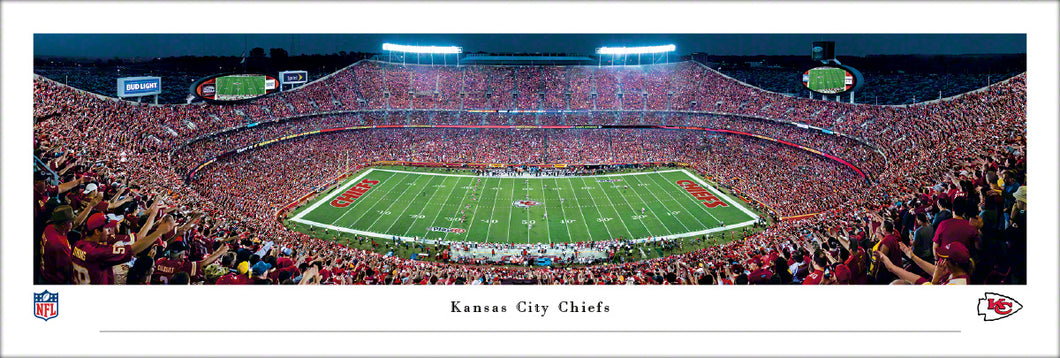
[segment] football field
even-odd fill
[[[682,169],[593,176],[494,177],[465,174],[371,168],[361,172],[295,213],[289,221],[309,226],[353,234],[381,238],[420,238],[429,240],[530,243],[596,241],[616,238],[637,239],[653,237],[687,237],[751,226],[758,217],[738,200],[728,197],[695,175]]]
[[[839,68],[828,68],[824,69],[814,69],[809,71],[809,76],[808,87],[812,90],[824,93],[835,93],[843,91],[846,86],[846,71]]]
[[[242,97],[262,95],[266,93],[266,78],[263,76],[225,76],[216,78],[216,86],[217,90],[216,95],[220,100],[224,97]]]

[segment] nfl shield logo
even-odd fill
[[[46,290],[41,293],[34,293],[34,313],[35,317],[42,319],[46,321],[53,318],[57,317],[58,313],[57,309],[58,307],[58,294],[49,292]]]

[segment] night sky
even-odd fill
[[[1022,34],[245,34],[35,34],[34,39],[34,56],[67,56],[100,58],[159,57],[193,55],[240,56],[246,48],[285,48],[291,55],[308,54],[327,54],[339,52],[381,52],[381,44],[385,42],[413,45],[453,45],[463,47],[464,52],[524,52],[592,54],[598,46],[638,46],[676,44],[678,54],[704,52],[714,55],[808,55],[811,41],[836,41],[836,56],[860,56],[876,54],[997,54],[1026,53],[1026,36]]]

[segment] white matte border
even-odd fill
[[[3,355],[141,356],[146,355],[493,355],[812,355],[816,356],[881,355],[1057,355],[1057,103],[1057,4],[1053,2],[894,2],[558,3],[415,3],[250,3],[4,2],[2,12],[2,131],[3,135],[2,222],[2,314],[0,349]],[[558,32],[817,33],[840,32],[1028,33],[1029,180],[1032,191],[1028,261],[1031,283],[1025,286],[911,287],[423,287],[85,287],[31,285],[29,228],[31,125],[32,33],[92,32],[97,33],[144,32],[305,32],[309,33],[392,32]],[[168,329],[389,330],[452,329],[811,330],[956,330],[960,333],[486,333],[103,333],[99,330]],[[520,300],[553,305],[552,314],[449,314],[449,300],[513,306]],[[1025,306],[1022,312],[1000,321],[984,322],[974,312],[977,301],[987,290],[1013,296]],[[62,293],[60,317],[44,322],[31,316],[31,293],[46,289]],[[611,309],[608,314],[559,314],[554,306],[563,300],[605,301]],[[856,19],[837,29],[835,21],[804,21],[808,7],[824,18]],[[298,21],[262,21],[279,15],[296,14]],[[241,14],[215,22],[216,14]]]

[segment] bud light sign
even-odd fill
[[[126,78],[117,78],[117,91],[118,97],[126,97],[137,96],[156,95],[161,93],[161,81],[160,77],[126,77]]]

